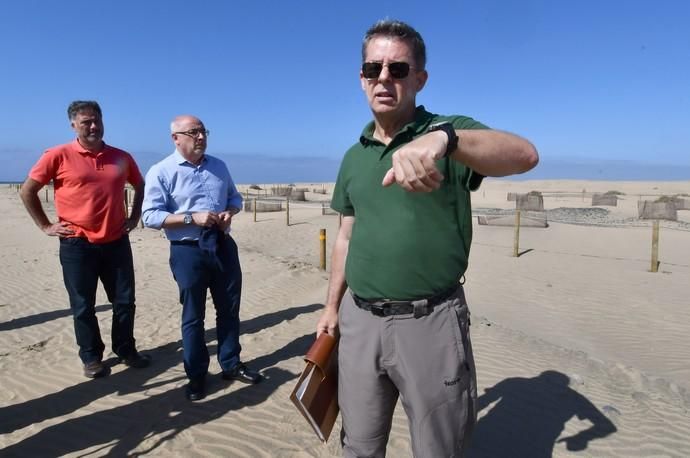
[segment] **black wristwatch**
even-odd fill
[[[441,122],[434,124],[430,125],[427,129],[427,133],[440,130],[445,132],[448,137],[447,147],[445,152],[442,157],[443,158],[447,157],[450,154],[457,149],[459,140],[454,128],[450,122]]]
[[[188,213],[186,214],[185,215],[183,221],[185,225],[191,225],[193,221],[193,219],[192,214]]]

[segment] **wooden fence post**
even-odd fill
[[[257,209],[257,198],[254,198],[253,201],[253,221],[256,222],[257,220],[257,215],[256,217]]]
[[[659,231],[659,220],[655,220],[653,224],[652,239],[651,267],[651,272],[658,272],[659,261],[658,260]]]
[[[326,270],[326,229],[320,229],[320,233],[319,237],[320,243],[320,266],[321,270]]]
[[[519,254],[519,242],[520,220],[520,210],[516,210],[515,226],[514,239],[513,256],[518,258]]]
[[[290,205],[289,197],[286,197],[286,225],[289,226],[290,226],[290,210],[289,203]]]

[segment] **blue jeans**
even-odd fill
[[[118,240],[102,244],[94,244],[83,238],[66,238],[60,239],[59,257],[61,262],[65,286],[68,293],[74,322],[75,334],[81,360],[85,363],[102,360],[104,347],[101,337],[95,307],[96,292],[99,278],[113,307],[113,314],[111,336],[113,352],[120,357],[127,357],[135,351],[135,340],[133,334],[135,307],[135,284],[132,254],[129,239],[126,235]]]
[[[204,325],[207,291],[210,290],[216,312],[216,328],[218,344],[217,358],[223,371],[231,370],[240,362],[239,317],[242,277],[236,242],[228,236],[222,240],[217,250],[220,265],[196,244],[179,244],[171,243],[170,256],[170,267],[179,289],[179,300],[183,307],[181,325],[185,372],[190,379],[199,379],[206,375],[209,365],[209,354],[206,346]]]

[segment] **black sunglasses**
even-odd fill
[[[388,70],[391,77],[395,79],[403,79],[407,77],[411,68],[413,68],[406,62],[392,62],[385,64],[381,62],[363,62],[361,70],[365,79],[375,79],[379,78],[384,66],[388,67]]]

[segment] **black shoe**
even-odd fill
[[[102,363],[99,359],[98,361],[93,361],[85,364],[83,369],[85,377],[92,378],[97,378],[104,377],[110,374],[110,368]]]
[[[138,369],[144,368],[149,366],[151,362],[151,357],[142,355],[135,350],[133,353],[126,357],[120,357],[119,361],[130,367]]]
[[[188,400],[193,401],[197,401],[201,400],[206,396],[205,383],[205,379],[194,379],[189,381],[188,385],[186,387],[186,396]]]
[[[259,373],[250,369],[240,362],[232,369],[227,371],[223,371],[222,378],[226,380],[236,380],[246,384],[255,384],[259,383],[262,379],[262,375]]]

